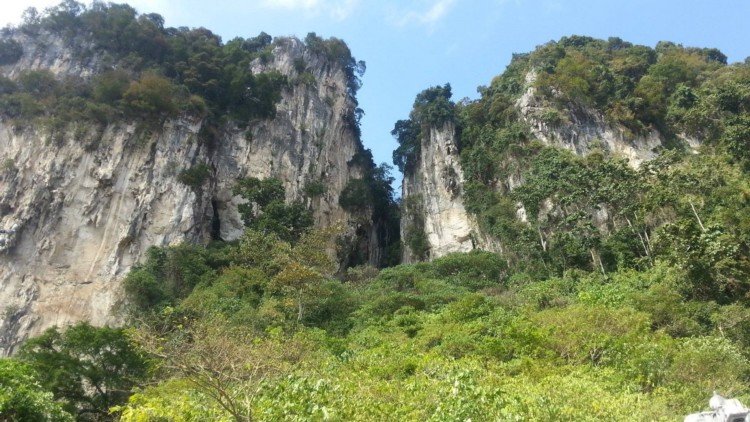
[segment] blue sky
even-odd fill
[[[142,12],[162,13],[168,26],[204,26],[219,34],[226,40],[238,36],[249,37],[264,31],[274,36],[295,35],[303,37],[311,30],[323,36],[335,36],[346,40],[357,59],[366,61],[367,69],[358,98],[366,114],[363,120],[363,141],[373,152],[377,162],[391,162],[391,152],[396,145],[389,132],[395,121],[408,115],[415,95],[425,87],[450,82],[456,99],[477,97],[476,88],[489,83],[492,77],[502,72],[514,52],[528,52],[537,45],[571,34],[588,35],[603,38],[618,36],[628,41],[653,46],[662,39],[691,46],[720,48],[734,63],[750,55],[750,1],[740,0],[422,0],[405,1],[384,0],[135,0],[128,2]],[[30,6],[42,8],[59,2],[55,0],[2,1],[0,8],[0,24],[17,21],[21,11]]]

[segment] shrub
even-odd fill
[[[6,158],[0,165],[0,174],[4,175],[9,174],[15,173],[17,170],[14,160],[10,158]]]
[[[216,265],[212,262],[210,252],[203,247],[187,244],[180,245],[164,248],[151,247],[147,252],[147,258],[144,263],[134,266],[122,283],[129,303],[134,306],[133,311],[151,311],[166,305],[172,305],[189,294],[200,282],[214,278]]]
[[[408,247],[410,251],[417,259],[422,260],[426,259],[428,255],[430,246],[425,230],[424,216],[421,196],[413,196],[404,199],[402,206],[403,217],[407,222],[404,232],[404,244]]]
[[[17,62],[23,55],[23,49],[21,45],[16,41],[12,39],[4,39],[0,41],[0,65],[4,65],[13,64]]]
[[[339,198],[339,204],[346,210],[352,212],[361,211],[371,206],[373,200],[370,188],[366,180],[358,178],[353,178],[348,181]]]
[[[504,287],[507,277],[507,263],[501,256],[495,253],[482,251],[475,251],[468,253],[458,253],[450,254],[430,262],[430,272],[455,284],[473,290],[495,287]]]
[[[720,391],[724,394],[732,396],[744,390],[747,378],[750,373],[750,366],[738,347],[725,338],[699,337],[684,340],[677,350],[667,376],[667,381],[678,383],[694,393],[699,398],[701,393],[711,391]]]
[[[261,179],[249,177],[238,180],[233,190],[234,194],[240,196],[249,202],[239,205],[239,211],[246,226],[257,230],[268,231],[277,235],[284,241],[295,242],[313,223],[312,212],[302,203],[298,201],[289,204],[285,204],[285,189],[282,182],[275,178]]]
[[[153,73],[146,73],[137,81],[133,81],[123,95],[124,104],[131,113],[149,118],[154,118],[160,116],[172,116],[176,114],[178,110],[178,105],[175,98],[176,88],[169,79],[163,77]]]
[[[49,97],[55,95],[59,84],[52,73],[47,70],[23,70],[18,78],[18,82],[24,91],[38,98]]]
[[[65,411],[60,403],[54,399],[53,394],[45,390],[40,383],[40,378],[30,365],[13,359],[3,358],[0,362],[0,414],[3,420],[12,421],[52,421],[59,422],[74,421],[72,415]]]
[[[211,169],[207,164],[201,163],[188,169],[182,170],[177,177],[178,181],[196,190],[198,190],[205,182],[211,174]]]
[[[129,87],[131,82],[130,75],[121,70],[116,70],[112,71],[106,72],[96,77],[94,82],[93,93],[94,99],[100,102],[108,104],[114,104],[122,98]]]
[[[310,198],[315,198],[321,196],[327,192],[327,187],[325,183],[321,180],[311,180],[313,181],[308,181],[305,185],[303,190],[306,196]]]
[[[548,346],[557,356],[570,363],[582,363],[599,364],[611,362],[631,344],[635,342],[648,331],[650,321],[646,315],[627,308],[613,310],[607,308],[592,306],[574,306],[568,308],[550,309],[538,313],[532,318],[540,327],[548,332]]]
[[[31,95],[27,93],[15,93],[0,97],[0,112],[5,115],[14,118],[30,119],[38,116],[42,114],[44,110],[43,106]]]
[[[17,91],[18,87],[16,83],[12,80],[3,76],[0,76],[0,95],[11,94]]]

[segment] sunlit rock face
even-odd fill
[[[402,196],[405,205],[401,223],[402,239],[408,238],[408,232],[414,229],[415,223],[423,227],[428,246],[425,259],[433,259],[454,252],[468,252],[478,247],[485,246],[486,242],[480,234],[474,218],[465,210],[461,194],[464,178],[459,159],[456,129],[453,123],[447,123],[439,128],[430,128],[429,132],[422,136],[420,154],[412,170],[406,172],[402,186]],[[406,244],[403,251],[403,262],[417,262],[419,258]],[[423,220],[418,223],[414,220]]]
[[[403,250],[403,262],[412,262],[437,258],[453,252],[464,252],[476,249],[483,249],[502,253],[502,243],[482,231],[473,215],[466,211],[462,197],[464,185],[464,177],[459,156],[460,139],[454,124],[449,123],[441,127],[431,127],[427,133],[422,135],[419,155],[414,166],[406,171],[402,187],[403,206],[401,229],[402,239],[406,239],[413,229],[423,230],[426,247],[421,255],[411,250],[407,242]],[[537,74],[533,70],[526,75],[526,88],[514,103],[521,121],[529,128],[531,135],[545,145],[567,149],[578,155],[585,155],[597,150],[607,155],[626,159],[631,166],[636,168],[657,155],[666,140],[658,131],[652,130],[645,134],[634,134],[622,126],[607,122],[599,111],[572,104],[562,110],[562,121],[551,124],[543,119],[543,112],[549,108],[549,99],[541,97],[533,86]],[[497,186],[505,186],[506,193],[523,184],[523,166],[510,166],[516,169]],[[607,209],[603,208],[595,213],[595,223],[603,225],[608,220]],[[541,214],[555,212],[555,204],[545,203],[540,210]],[[527,212],[519,202],[517,212],[519,220],[527,221]],[[696,139],[683,138],[687,145],[694,148],[700,145]]]
[[[522,119],[528,126],[535,137],[547,145],[567,149],[578,155],[585,155],[595,150],[603,151],[609,155],[626,159],[632,167],[638,167],[642,163],[655,157],[664,143],[664,137],[654,128],[643,134],[635,134],[621,125],[607,122],[602,113],[597,110],[571,104],[562,114],[562,121],[552,124],[542,119],[542,113],[546,108],[545,99],[539,96],[533,85],[536,78],[536,72],[532,71],[526,74],[526,89],[523,94],[516,102],[516,106]],[[696,139],[684,138],[683,140],[691,147],[696,148],[700,144]]]
[[[219,141],[209,146],[198,135],[204,122],[199,119],[180,118],[166,121],[157,131],[143,131],[137,123],[124,121],[102,127],[85,127],[52,136],[41,128],[13,126],[10,121],[0,119],[0,354],[12,353],[20,341],[53,325],[63,326],[83,319],[99,325],[119,322],[116,306],[123,300],[119,284],[128,270],[142,259],[148,247],[171,245],[186,241],[204,243],[212,239],[234,240],[244,232],[237,206],[242,200],[231,193],[235,182],[239,177],[278,178],[285,184],[287,199],[308,201],[317,226],[342,225],[370,237],[372,231],[360,216],[353,216],[339,206],[339,196],[350,178],[361,177],[364,170],[349,161],[363,149],[351,119],[356,105],[347,92],[347,76],[341,67],[308,50],[297,38],[277,39],[270,62],[253,62],[247,72],[279,71],[292,81],[283,92],[274,118],[253,122],[244,130],[231,125],[221,128]],[[33,38],[19,33],[9,35],[21,43],[25,53],[17,63],[0,67],[0,74],[13,79],[24,69],[46,69],[59,77],[74,75],[88,79],[104,66],[95,53],[81,60],[64,41],[46,33]],[[179,171],[202,163],[210,167],[210,176],[197,190],[178,182]],[[295,83],[294,59],[302,58],[316,83]],[[309,181],[321,181],[328,190],[313,199],[304,197],[303,189]],[[376,260],[380,246],[374,236],[358,242],[367,245],[371,260]]]

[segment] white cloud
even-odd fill
[[[409,24],[415,23],[428,26],[432,26],[444,17],[455,2],[455,0],[432,0],[426,3],[426,7],[420,10],[396,10],[391,13],[391,22],[398,26],[405,26]]]
[[[339,20],[343,20],[349,17],[355,10],[359,4],[359,0],[341,0],[343,1],[334,2],[331,6],[330,14],[334,19]]]
[[[359,4],[360,0],[263,0],[262,5],[267,8],[272,9],[282,9],[290,11],[300,11],[310,16],[316,16],[320,14],[327,14],[333,19],[341,21],[349,17],[356,9]]]

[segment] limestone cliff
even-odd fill
[[[607,122],[600,111],[571,103],[563,112],[559,122],[546,122],[542,114],[549,109],[549,100],[538,94],[534,86],[537,72],[532,70],[526,74],[524,94],[516,102],[516,106],[522,119],[528,126],[535,137],[547,145],[567,149],[578,155],[585,155],[595,149],[600,149],[610,155],[627,159],[631,166],[637,167],[642,163],[655,157],[664,143],[664,137],[653,127],[645,133],[635,134],[621,125]],[[699,144],[697,140],[687,137],[682,138],[690,147],[696,148]]]
[[[654,157],[658,148],[662,145],[662,137],[654,128],[644,135],[633,135],[626,129],[620,126],[607,123],[602,115],[598,111],[578,106],[565,110],[560,122],[550,123],[541,118],[543,111],[548,109],[545,99],[538,95],[533,85],[536,77],[536,72],[532,71],[526,75],[526,89],[523,95],[516,102],[520,115],[535,137],[547,145],[568,149],[579,155],[584,155],[596,148],[601,148],[607,153],[625,158],[634,166]]]
[[[441,128],[431,127],[421,138],[420,153],[413,168],[405,173],[402,185],[403,208],[401,224],[401,236],[405,241],[403,256],[403,262],[413,262],[423,259],[432,259],[454,252],[468,252],[486,242],[480,240],[477,224],[464,207],[461,195],[464,179],[459,159],[456,129],[454,123],[446,123]],[[408,241],[416,236],[423,236],[424,248],[418,251]]]
[[[303,60],[315,80],[291,84],[283,90],[274,118],[252,122],[245,130],[229,124],[220,128],[218,140],[212,145],[200,141],[199,133],[205,122],[198,118],[179,117],[167,120],[157,131],[144,131],[136,122],[120,121],[101,128],[70,125],[53,143],[48,132],[33,126],[17,127],[8,119],[0,120],[0,328],[0,355],[12,353],[18,342],[53,325],[64,325],[84,319],[96,324],[115,323],[119,317],[111,311],[120,299],[119,282],[149,247],[169,245],[185,241],[206,242],[213,238],[235,240],[244,230],[236,205],[242,200],[231,193],[237,177],[280,178],[286,187],[287,198],[309,201],[317,225],[347,224],[352,216],[339,206],[339,196],[350,179],[360,177],[365,169],[349,162],[363,149],[352,118],[356,105],[347,90],[347,76],[341,66],[310,50],[297,38],[276,39],[270,61],[255,60],[247,71],[257,73],[275,69],[293,81],[300,75],[294,64]],[[33,38],[18,32],[12,35],[23,48],[23,55],[16,63],[0,67],[0,74],[12,79],[25,69],[48,69],[60,78],[66,74],[87,78],[101,67],[96,53],[81,59],[62,39],[45,33]],[[178,182],[179,171],[204,163],[211,173],[199,189]],[[378,242],[359,217],[355,227],[372,259],[377,257]],[[304,198],[303,190],[307,182],[322,182],[327,191],[318,197]]]
[[[453,122],[439,127],[429,124],[421,124],[420,143],[413,165],[406,169],[402,187],[403,204],[402,208],[401,233],[404,240],[403,261],[408,262],[433,259],[454,252],[466,252],[477,248],[502,252],[502,243],[482,231],[474,215],[466,211],[463,198],[464,176],[460,161],[461,136]],[[517,120],[528,131],[530,138],[544,145],[565,149],[582,156],[596,150],[610,156],[627,159],[630,166],[635,167],[656,156],[665,143],[665,138],[654,128],[645,133],[634,134],[622,125],[607,122],[600,111],[571,103],[556,112],[563,116],[554,123],[545,120],[544,113],[552,108],[552,101],[538,93],[534,86],[537,72],[532,69],[525,74],[523,89],[510,105]],[[507,169],[504,179],[495,181],[495,194],[506,195],[524,183],[524,166],[511,163],[494,163]],[[594,223],[605,231],[608,217],[606,206],[596,211]],[[522,204],[516,203],[516,217],[523,222],[527,222],[527,213]],[[549,202],[542,204],[541,214],[554,213],[557,205]],[[683,138],[688,146],[697,147],[699,143],[695,139]],[[412,113],[412,118],[419,118],[419,114]]]

